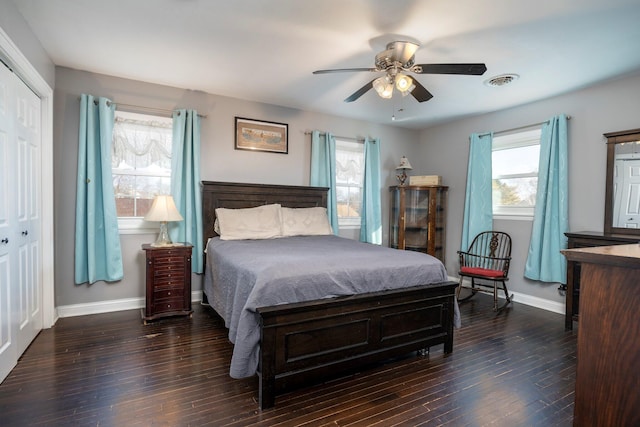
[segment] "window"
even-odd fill
[[[336,189],[338,222],[341,228],[352,228],[360,227],[360,215],[364,174],[364,145],[358,142],[336,139]]]
[[[119,218],[119,226],[121,230],[143,229],[153,227],[142,219],[149,209],[155,196],[159,194],[170,194],[172,131],[172,118],[139,114],[116,111],[112,149],[112,172],[117,214]]]
[[[492,180],[493,214],[497,216],[526,217],[533,218],[537,188],[541,128],[506,135],[494,137],[492,148]]]

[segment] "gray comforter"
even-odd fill
[[[211,239],[207,247],[207,269],[205,277],[205,292],[211,305],[223,319],[229,331],[229,339],[234,345],[230,374],[234,378],[242,378],[254,375],[258,367],[260,334],[259,317],[255,308],[281,304],[406,287],[446,281],[447,275],[443,264],[435,258],[422,253],[398,250],[359,242],[334,236],[301,236],[276,239],[258,240],[223,241],[216,237]]]

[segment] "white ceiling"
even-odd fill
[[[418,129],[460,117],[493,111],[545,98],[627,74],[640,72],[640,0],[223,0],[12,0],[25,18],[56,65],[249,100]],[[379,74],[365,72],[312,75],[313,70],[333,68],[374,67],[374,57],[392,40],[418,41],[422,47],[416,52],[416,63],[484,62],[488,70],[483,76],[423,75],[416,77],[435,97],[424,104],[396,93],[391,101],[379,98],[373,89],[351,104],[342,101]],[[484,79],[506,73],[520,74],[520,80],[500,88],[483,85]],[[394,111],[398,121],[390,121]]]

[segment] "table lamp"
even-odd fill
[[[400,162],[400,163],[396,168],[397,171],[401,170],[403,172],[399,175],[397,175],[397,179],[401,182],[400,183],[401,186],[405,185],[405,182],[407,178],[406,170],[411,170],[412,168],[406,156],[402,156]]]
[[[160,222],[160,232],[156,241],[151,246],[157,247],[160,246],[171,246],[172,242],[169,236],[167,228],[167,222],[172,221],[181,221],[183,218],[177,209],[172,196],[166,195],[158,195],[154,200],[150,209],[144,218],[147,221],[153,221]]]

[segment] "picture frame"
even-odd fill
[[[240,150],[244,150],[268,152],[284,154],[288,154],[288,124],[258,120],[240,117],[235,117],[235,149]]]

